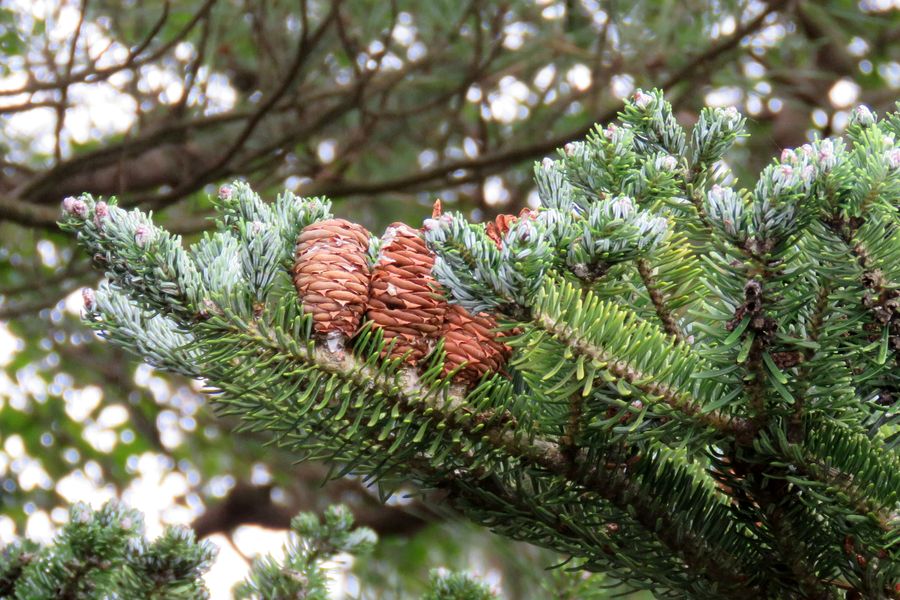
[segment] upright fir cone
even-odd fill
[[[509,230],[512,224],[521,219],[532,219],[536,217],[536,212],[528,208],[523,208],[520,212],[518,216],[509,214],[501,214],[497,216],[493,222],[487,223],[485,230],[487,236],[500,248],[503,238]]]
[[[445,318],[442,334],[446,356],[443,371],[445,375],[466,362],[465,366],[456,373],[453,379],[469,387],[475,384],[488,372],[501,372],[512,350],[500,341],[501,337],[494,329],[499,325],[487,312],[474,315],[458,305],[449,305]]]
[[[438,285],[430,273],[435,259],[428,249],[420,232],[402,223],[393,223],[387,230],[384,236],[377,261],[373,266],[366,317],[383,330],[385,343],[392,344],[389,357],[394,358],[406,355],[405,363],[415,364],[431,351],[434,341],[440,334],[448,304],[439,293]]]
[[[512,350],[500,341],[502,336],[495,331],[499,324],[488,313],[474,315],[459,305],[447,305],[440,336],[444,342],[445,360],[443,369],[445,375],[466,363],[454,376],[455,381],[470,387],[476,383],[488,372],[501,372]],[[433,206],[432,219],[438,219],[442,213],[441,203],[439,199]],[[507,224],[504,232],[509,230]]]
[[[357,331],[368,300],[370,273],[366,255],[369,241],[369,234],[362,226],[340,219],[329,219],[312,224],[304,228],[298,238],[293,269],[293,280],[300,297],[304,311],[313,315],[315,332],[331,340],[351,337]]]

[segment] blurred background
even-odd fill
[[[0,546],[20,534],[47,540],[76,499],[99,504],[114,496],[145,512],[151,536],[168,523],[185,523],[221,547],[209,580],[215,597],[223,599],[254,553],[279,547],[291,515],[344,501],[382,540],[374,556],[342,567],[334,593],[393,599],[419,593],[431,567],[467,568],[482,576],[512,599],[577,597],[579,574],[545,570],[567,558],[493,536],[459,521],[429,494],[398,495],[384,505],[364,482],[346,477],[323,485],[329,464],[296,464],[259,434],[231,434],[236,423],[216,416],[195,382],[159,374],[96,338],[79,322],[82,287],[96,285],[98,276],[55,223],[63,196],[88,192],[153,211],[158,222],[190,239],[209,227],[210,197],[221,183],[242,177],[269,199],[285,187],[301,195],[328,195],[338,215],[362,223],[377,235],[393,220],[419,224],[436,198],[477,220],[536,204],[531,164],[609,119],[636,88],[665,88],[684,125],[691,125],[703,105],[735,106],[748,116],[750,134],[729,157],[729,166],[745,181],[781,149],[842,132],[851,106],[864,102],[878,112],[893,108],[900,86],[900,0],[646,0],[409,1],[373,0],[0,0]]]

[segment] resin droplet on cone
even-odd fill
[[[293,282],[300,296],[304,312],[313,314],[315,332],[322,335],[351,337],[358,330],[368,299],[370,272],[366,257],[369,235],[364,227],[341,219],[330,219],[307,226],[298,237],[293,270]]]
[[[390,358],[406,356],[405,363],[414,364],[423,358],[432,348],[434,339],[441,334],[447,303],[438,293],[438,285],[431,275],[434,258],[418,231],[402,223],[395,223],[388,228],[383,238],[378,259],[372,270],[367,316],[375,325],[383,330],[386,348],[390,347]]]

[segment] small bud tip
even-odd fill
[[[891,169],[900,169],[900,148],[895,148],[888,152],[887,160],[888,164]]]
[[[638,108],[645,109],[649,106],[653,99],[652,96],[646,93],[639,89],[633,96],[633,102]]]
[[[63,208],[65,212],[74,216],[82,219],[86,217],[88,210],[87,204],[79,198],[68,196],[63,201]]]
[[[147,226],[142,224],[138,226],[135,230],[134,239],[136,244],[140,247],[145,247],[150,240],[151,234],[151,229]]]
[[[85,309],[90,310],[94,309],[95,303],[95,294],[93,289],[89,288],[82,288],[82,297]]]

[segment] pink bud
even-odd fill
[[[608,140],[612,140],[618,128],[614,123],[610,123],[604,131],[604,135]]]
[[[781,162],[792,162],[795,157],[794,152],[789,149],[784,149],[781,153]]]
[[[633,215],[635,208],[631,198],[624,196],[616,197],[612,202],[611,207],[616,218],[627,218]]]
[[[74,202],[72,211],[75,216],[83,219],[87,216],[88,208],[85,202],[79,199]]]
[[[63,204],[64,210],[68,213],[74,216],[82,219],[86,217],[88,210],[86,203],[82,200],[71,196],[64,199]]]
[[[99,228],[101,228],[103,219],[107,217],[109,212],[107,202],[100,201],[95,205],[94,220],[95,225]]]
[[[140,225],[136,228],[134,236],[135,242],[139,247],[145,247],[148,242],[149,242],[151,234],[151,230],[148,226],[144,225]]]
[[[567,143],[564,147],[564,151],[566,155],[570,157],[574,155],[576,147],[573,143]]]
[[[233,191],[232,187],[228,185],[222,185],[218,190],[218,198],[224,201],[227,201],[231,199]]]
[[[653,99],[651,95],[645,93],[641,90],[638,90],[633,97],[633,102],[638,108],[645,109],[649,106]]]
[[[95,303],[95,294],[93,289],[89,288],[82,288],[82,296],[85,309],[90,310],[94,309]]]
[[[677,166],[677,161],[674,156],[664,156],[660,164],[660,168],[665,171],[674,171]]]
[[[548,169],[552,168],[553,164],[553,161],[549,158],[545,157],[542,161],[542,166],[544,169]]]
[[[887,153],[887,162],[891,169],[900,169],[900,148],[895,148]]]
[[[859,105],[854,111],[855,120],[864,127],[867,127],[874,124],[875,120],[875,117],[871,110],[865,105]]]
[[[89,510],[81,509],[77,509],[74,515],[74,519],[76,522],[84,524],[89,522],[91,519],[91,515]]]
[[[834,158],[834,148],[833,143],[829,140],[824,140],[821,144],[819,148],[819,159],[823,161],[828,161]]]

